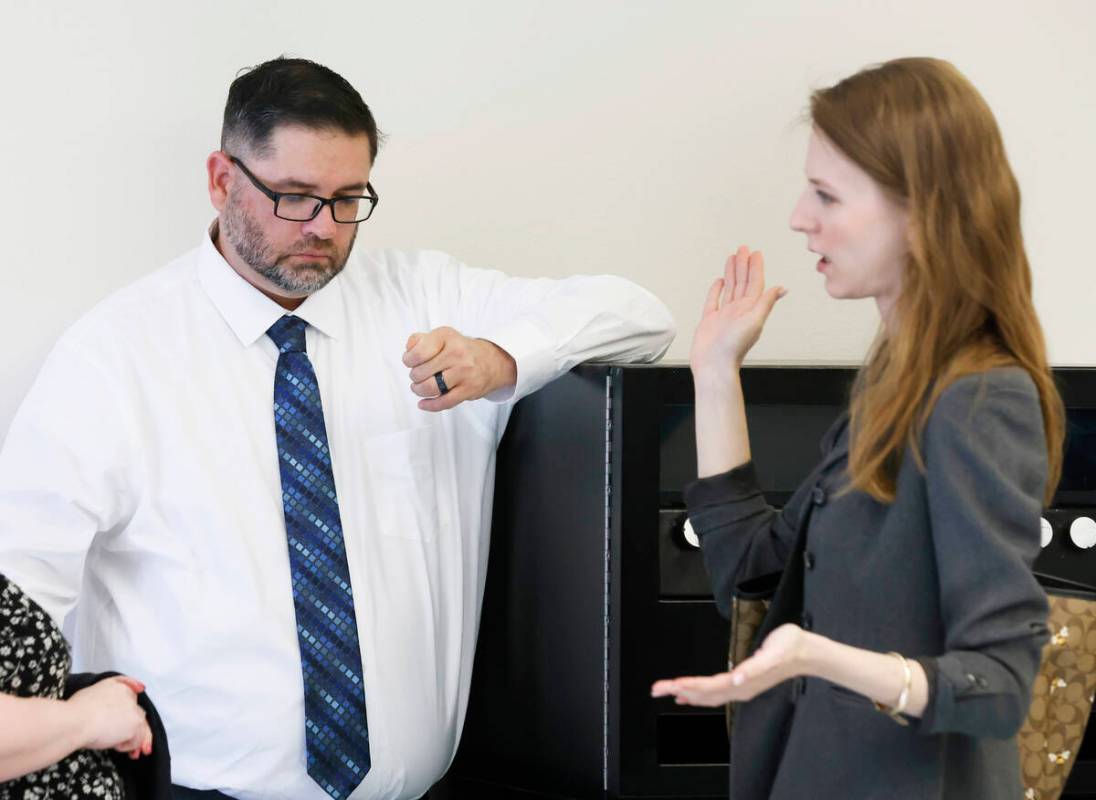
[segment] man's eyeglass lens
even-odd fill
[[[282,194],[278,199],[275,209],[276,216],[289,221],[309,221],[319,213],[322,202],[311,196]],[[364,221],[370,216],[373,206],[371,198],[362,196],[349,196],[335,199],[331,204],[335,221],[349,223]]]

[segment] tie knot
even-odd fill
[[[305,352],[305,332],[307,325],[305,321],[294,316],[287,316],[282,317],[267,330],[267,334],[277,346],[280,353],[295,352]]]

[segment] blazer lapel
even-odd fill
[[[849,423],[849,413],[846,409],[834,422],[822,439],[821,444],[823,459],[817,470],[817,474],[822,475],[831,468],[834,464],[847,457],[849,449],[849,437],[847,428]]]

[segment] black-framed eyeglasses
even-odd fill
[[[380,199],[370,183],[366,184],[367,195],[343,195],[331,198],[325,198],[308,194],[276,192],[264,184],[236,157],[229,155],[229,159],[238,167],[257,189],[273,201],[275,216],[288,221],[304,222],[314,220],[324,207],[329,205],[335,222],[343,224],[351,224],[365,221],[370,217]]]

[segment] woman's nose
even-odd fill
[[[817,225],[816,221],[805,206],[805,197],[801,196],[793,209],[789,222],[791,229],[798,232],[804,233],[813,231]]]

